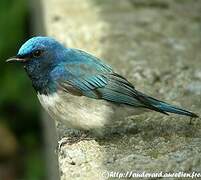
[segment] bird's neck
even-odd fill
[[[32,84],[37,93],[44,94],[48,94],[48,80],[38,79],[32,79]]]
[[[45,95],[53,93],[56,91],[56,86],[49,76],[48,74],[42,74],[35,76],[31,75],[33,76],[29,76],[32,82],[32,85],[36,92],[40,94],[45,94]]]
[[[55,92],[56,92],[56,86],[55,82],[50,79],[51,78],[45,77],[40,78],[42,79],[33,80],[32,78],[32,84],[37,93],[46,95],[51,94]]]
[[[52,81],[50,77],[50,73],[52,69],[53,68],[45,68],[41,66],[37,66],[33,68],[34,67],[27,65],[28,66],[24,66],[25,70],[27,73],[32,82],[32,85],[37,93],[44,94],[50,94],[55,92],[54,87],[57,87],[54,85],[54,81]]]

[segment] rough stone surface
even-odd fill
[[[197,0],[170,0],[166,1],[160,0],[118,0],[86,0],[82,1],[78,0],[43,0],[44,21],[47,35],[55,37],[69,47],[74,47],[82,49],[104,59],[118,72],[126,77],[135,85],[136,89],[141,90],[146,93],[179,106],[185,107],[199,114],[201,105],[200,97],[201,91],[201,55],[200,51],[201,45],[201,2]],[[61,176],[61,180],[72,179],[107,179],[103,176],[105,171],[118,171],[122,172],[126,171],[151,172],[177,172],[181,171],[190,172],[194,171],[201,172],[201,126],[200,119],[196,119],[191,126],[189,123],[190,119],[185,117],[176,115],[166,116],[153,112],[127,118],[128,127],[131,127],[132,131],[123,135],[116,135],[99,140],[85,140],[69,145],[62,146],[58,153]],[[60,137],[67,136],[66,129],[62,125],[58,125],[58,133]]]

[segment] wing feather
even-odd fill
[[[67,58],[58,66],[56,67],[52,73],[52,78],[56,79],[56,82],[58,82],[60,88],[71,94],[81,96],[86,96],[91,98],[102,99],[116,103],[121,104],[125,104],[138,107],[145,107],[164,113],[164,112],[154,106],[147,100],[146,96],[142,96],[134,87],[132,84],[123,77],[117,74],[113,71],[111,67],[105,64],[99,59],[83,51],[78,50],[74,49],[71,49],[65,58]]]

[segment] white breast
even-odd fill
[[[139,114],[140,111],[128,106],[121,105],[117,105],[104,100],[99,100],[90,98],[83,96],[76,96],[63,92],[59,92],[49,95],[44,95],[38,94],[39,100],[43,106],[45,108],[52,118],[58,121],[61,121],[66,124],[67,127],[71,128],[88,130],[99,131],[108,127],[115,126],[121,121],[124,120],[124,117],[135,113]]]

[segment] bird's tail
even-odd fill
[[[196,118],[199,116],[194,113],[180,108],[169,104],[162,101],[156,99],[152,97],[146,95],[140,92],[137,92],[137,96],[139,101],[143,104],[144,104],[146,108],[154,110],[162,113],[168,115],[168,111],[170,113],[181,114],[179,115],[184,115]]]

